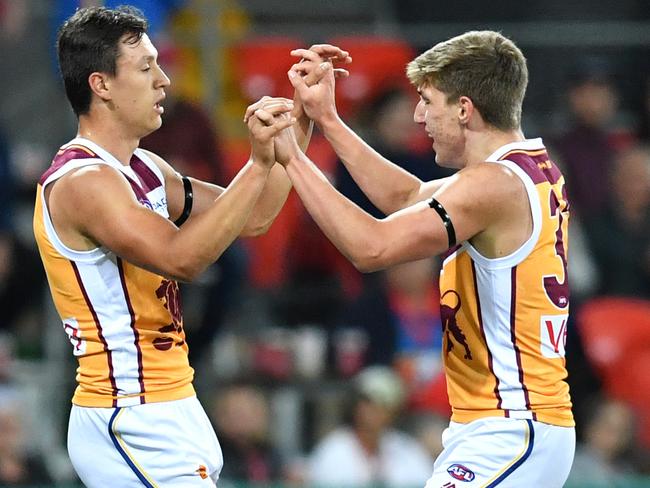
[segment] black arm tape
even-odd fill
[[[452,222],[448,214],[442,205],[435,198],[431,198],[428,203],[429,206],[436,211],[442,220],[447,232],[448,238],[448,242],[449,248],[453,247],[456,243],[456,236],[454,227]]]
[[[179,227],[188,219],[191,213],[193,204],[193,191],[191,182],[187,176],[182,176],[185,197],[184,200],[184,207],[182,213],[179,218],[174,221],[174,224]]]

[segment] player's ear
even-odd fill
[[[463,125],[467,125],[473,113],[475,108],[473,102],[469,97],[465,96],[460,96],[458,103],[459,107],[458,110],[458,114],[459,122]]]
[[[94,72],[89,75],[88,81],[91,91],[101,99],[107,101],[111,99],[110,87],[110,83],[108,77],[105,73],[98,72]]]

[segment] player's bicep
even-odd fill
[[[457,242],[467,241],[486,230],[497,221],[508,215],[507,211],[513,196],[512,176],[506,172],[500,165],[485,163],[462,171],[446,179],[447,181],[426,201],[430,203],[432,197],[437,203],[438,211],[447,215],[450,223],[453,228]],[[436,203],[431,203],[432,208],[436,207]]]
[[[176,222],[184,213],[188,219],[194,215],[198,215],[205,211],[223,192],[225,189],[219,186],[189,177],[189,187],[184,183],[180,174],[176,174],[166,179],[166,191],[168,210],[171,222]]]
[[[376,238],[381,244],[381,251],[377,256],[377,263],[373,268],[379,269],[440,254],[448,249],[448,238],[445,225],[436,212],[425,202],[421,202],[399,211],[380,221],[377,226],[378,230]]]
[[[189,178],[192,184],[195,199],[192,213],[197,215],[203,212],[214,203],[215,200],[226,190],[221,186],[199,180],[193,178]]]
[[[382,242],[379,267],[385,267],[400,263],[421,259],[441,254],[458,243],[469,239],[483,230],[487,224],[486,214],[479,203],[480,198],[466,196],[472,194],[466,183],[461,181],[460,183],[448,183],[432,197],[401,210],[380,221],[378,239]]]
[[[159,273],[165,274],[165,263],[170,257],[171,250],[169,245],[178,230],[171,222],[139,202],[125,178],[110,167],[98,167],[91,171],[82,172],[71,176],[68,187],[70,188],[66,205],[75,209],[74,214],[74,223],[79,232],[94,242],[128,261]]]

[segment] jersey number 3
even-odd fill
[[[566,218],[568,207],[568,203],[564,183],[560,188],[561,200],[555,192],[556,185],[552,186],[549,193],[550,203],[549,201],[551,218],[557,221],[555,236],[555,251],[557,259],[561,261],[563,272],[562,282],[560,282],[557,275],[548,275],[543,278],[545,292],[550,301],[559,309],[566,309],[569,304],[568,275],[567,272],[567,262],[564,243],[565,239],[564,231]]]

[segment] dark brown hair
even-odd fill
[[[90,108],[91,94],[88,78],[92,72],[100,72],[115,75],[120,42],[134,44],[140,41],[147,28],[147,22],[140,10],[127,6],[121,6],[114,9],[102,7],[93,7],[78,9],[59,29],[57,39],[57,50],[59,66],[64,83],[67,96],[74,111],[77,116],[86,114]]]

